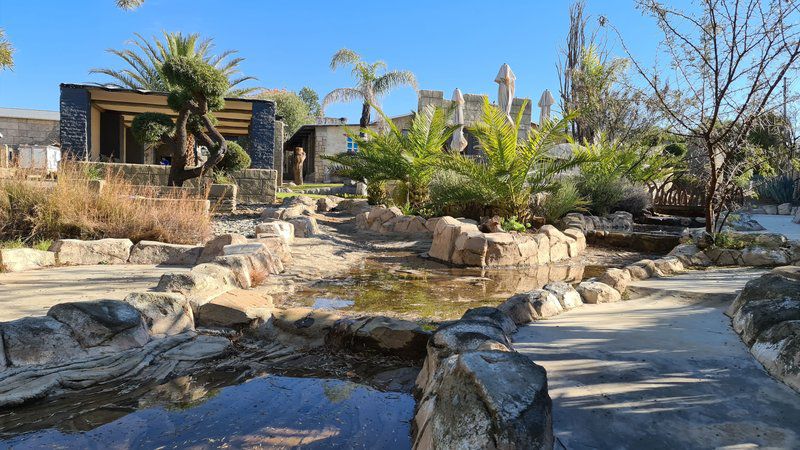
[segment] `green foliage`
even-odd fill
[[[586,212],[589,202],[581,196],[575,183],[571,181],[563,181],[543,201],[539,208],[539,213],[544,217],[546,222],[550,224],[554,224],[560,219],[570,212]]]
[[[399,129],[384,115],[390,129],[384,133],[371,130],[363,130],[363,134],[352,130],[347,131],[348,136],[358,145],[358,152],[351,154],[340,154],[325,158],[334,163],[333,174],[357,180],[366,179],[371,182],[392,181],[402,183],[406,193],[405,202],[417,209],[429,201],[429,186],[436,167],[436,163],[443,154],[443,149],[456,127],[447,124],[447,114],[445,110],[428,105],[415,116],[410,127],[405,133]]]
[[[531,223],[525,223],[519,222],[517,216],[512,216],[507,218],[501,218],[501,227],[506,231],[524,232],[527,229],[531,227]]]
[[[730,249],[735,249],[740,250],[746,247],[749,243],[748,241],[734,234],[726,232],[721,232],[714,235],[714,246],[721,248]]]
[[[253,77],[241,76],[238,67],[244,59],[240,57],[232,57],[237,51],[228,50],[216,55],[211,53],[214,47],[212,39],[201,39],[198,33],[185,35],[181,33],[173,33],[164,31],[162,41],[154,37],[149,41],[139,34],[135,34],[136,38],[132,41],[133,49],[107,50],[124,61],[128,67],[120,70],[107,68],[93,69],[89,73],[97,73],[106,75],[113,79],[112,86],[134,89],[144,89],[162,92],[170,92],[169,82],[164,75],[163,67],[167,60],[174,57],[185,57],[201,60],[222,72],[230,84],[226,96],[237,97],[255,92],[258,88],[240,88],[240,84],[254,79]]]
[[[169,89],[168,105],[175,111],[179,111],[190,101],[196,101],[200,98],[207,100],[209,111],[221,110],[225,105],[224,97],[230,86],[227,78],[222,71],[201,59],[184,56],[174,56],[167,59],[162,66],[162,73],[168,83]]]
[[[530,201],[532,194],[540,192],[552,192],[556,187],[555,176],[586,161],[585,154],[575,153],[566,159],[556,158],[548,152],[552,146],[568,139],[565,132],[566,122],[572,118],[567,117],[557,122],[548,122],[538,129],[531,130],[527,139],[519,139],[519,133],[522,117],[520,112],[514,123],[510,123],[505,113],[489,103],[488,99],[484,99],[482,120],[469,130],[479,142],[485,154],[485,161],[480,161],[464,155],[447,153],[439,160],[438,167],[450,173],[438,180],[433,199],[435,205],[445,208],[462,206],[467,204],[487,206],[491,213],[504,217],[516,216],[525,221],[530,215]]]
[[[175,124],[170,116],[160,113],[143,113],[135,116],[132,122],[132,132],[137,142],[146,147],[155,146],[162,142],[162,135],[174,133]]]
[[[785,174],[779,176],[764,180],[756,187],[758,198],[763,201],[777,204],[797,202],[800,201],[800,182]]]
[[[306,105],[309,114],[313,119],[317,119],[322,117],[322,108],[319,101],[319,96],[316,91],[311,88],[306,86],[300,89],[297,94],[300,98]]]
[[[685,156],[687,152],[687,148],[686,144],[680,143],[670,143],[664,147],[664,152],[670,155],[677,157],[681,157]]]
[[[0,28],[0,70],[6,69],[10,69],[14,67],[14,61],[13,57],[14,49],[10,42],[6,37],[6,33],[4,29]]]
[[[249,168],[252,162],[251,158],[241,146],[236,141],[227,141],[227,150],[220,163],[218,163],[217,167],[224,172],[229,173]]]
[[[578,192],[589,200],[591,212],[601,216],[612,212],[624,197],[624,193],[629,184],[623,179],[619,177],[600,176],[599,174],[588,173],[584,173],[579,176],[577,184]]]
[[[292,136],[302,125],[313,123],[314,119],[311,115],[307,104],[303,101],[299,95],[287,90],[265,90],[256,95],[256,98],[271,100],[276,103],[276,114],[281,116],[286,126],[286,137]]]
[[[367,185],[367,195],[368,203],[372,205],[379,205],[381,204],[385,205],[390,203],[390,198],[388,190],[385,181],[370,181]]]

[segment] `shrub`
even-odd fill
[[[601,216],[612,212],[613,208],[617,206],[624,197],[624,191],[627,185],[623,179],[613,176],[603,176],[596,174],[588,173],[584,173],[579,176],[577,183],[577,188],[580,194],[589,200],[591,213]]]
[[[680,143],[672,143],[664,146],[664,152],[670,155],[677,157],[683,157],[687,152],[687,148],[686,144]]]
[[[564,181],[551,194],[545,197],[539,209],[539,213],[544,217],[547,223],[553,224],[570,212],[586,212],[589,202],[581,196],[574,182]]]
[[[798,181],[794,180],[789,176],[784,174],[764,181],[758,185],[756,189],[759,199],[765,202],[769,202],[778,204],[795,202],[799,199],[796,193],[800,194],[798,191]]]
[[[625,211],[630,213],[636,217],[642,216],[645,210],[649,208],[652,204],[652,199],[648,189],[640,185],[628,185],[625,189],[622,197],[614,207],[614,211]]]
[[[379,205],[381,204],[386,205],[390,203],[390,196],[385,182],[379,181],[372,181],[367,184],[367,193],[368,203],[372,205]]]
[[[508,218],[501,218],[501,227],[506,231],[510,231],[523,232],[532,225],[529,223],[523,223],[519,222],[517,216],[512,216]]]
[[[153,240],[172,243],[193,244],[204,241],[210,235],[210,218],[206,212],[199,196],[191,195],[185,190],[159,195],[158,187],[129,185],[119,174],[107,172],[104,177],[104,187],[99,192],[86,178],[84,165],[67,161],[62,163],[56,182],[38,183],[26,180],[23,172],[18,177],[0,180],[0,240],[18,240],[28,243],[65,238],[95,239],[106,238],[128,238],[135,242],[142,240]]]
[[[229,173],[249,168],[252,162],[251,158],[243,148],[236,141],[227,141],[227,150],[221,162],[217,166],[221,171]]]

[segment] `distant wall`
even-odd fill
[[[0,140],[0,144],[5,144],[14,149],[20,144],[39,145],[49,145],[59,142],[59,120],[44,120],[9,117],[0,117],[0,132],[4,136]]]
[[[237,198],[237,203],[274,203],[277,184],[277,171],[273,169],[246,169],[241,171],[235,172],[230,175],[238,187]],[[169,166],[137,164],[87,162],[81,164],[87,164],[96,167],[103,172],[110,170],[120,174],[134,184],[164,186],[168,183]],[[196,186],[203,180],[193,179],[186,182],[186,186]]]
[[[465,124],[469,126],[481,120],[484,101],[484,95],[472,94],[464,94],[465,103],[464,108]],[[444,92],[435,90],[420,90],[418,94],[418,107],[417,111],[422,111],[424,107],[430,104],[438,107],[447,108],[451,107],[452,101],[444,98]],[[527,100],[523,114],[520,129],[526,137],[531,128],[532,100],[524,98],[514,98],[512,102],[511,115],[515,120],[522,106]]]

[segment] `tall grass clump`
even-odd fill
[[[163,189],[156,186],[138,186],[130,184],[119,174],[110,169],[101,178],[103,189],[97,189],[96,175],[89,165],[68,161],[61,164],[56,181],[39,181],[26,179],[27,174],[21,171],[13,178],[0,179],[0,240],[18,240],[30,244],[40,241],[68,238],[90,239],[111,238],[128,238],[135,242],[147,240],[184,244],[203,242],[210,234],[210,218],[204,206],[205,193],[179,189]]]

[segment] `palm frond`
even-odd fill
[[[417,82],[413,73],[409,71],[399,71],[390,71],[376,78],[372,84],[372,89],[376,96],[380,96],[397,87],[404,86],[410,86],[417,90]]]
[[[340,66],[351,64],[355,65],[361,58],[359,54],[350,49],[342,48],[335,53],[332,58],[330,64],[330,69],[335,70]]]
[[[136,9],[141,6],[144,2],[144,0],[117,0],[116,3],[117,7],[126,10],[132,10]]]
[[[323,110],[327,106],[333,103],[347,103],[364,98],[364,94],[360,90],[352,88],[336,88],[325,96],[322,102],[322,106]]]

